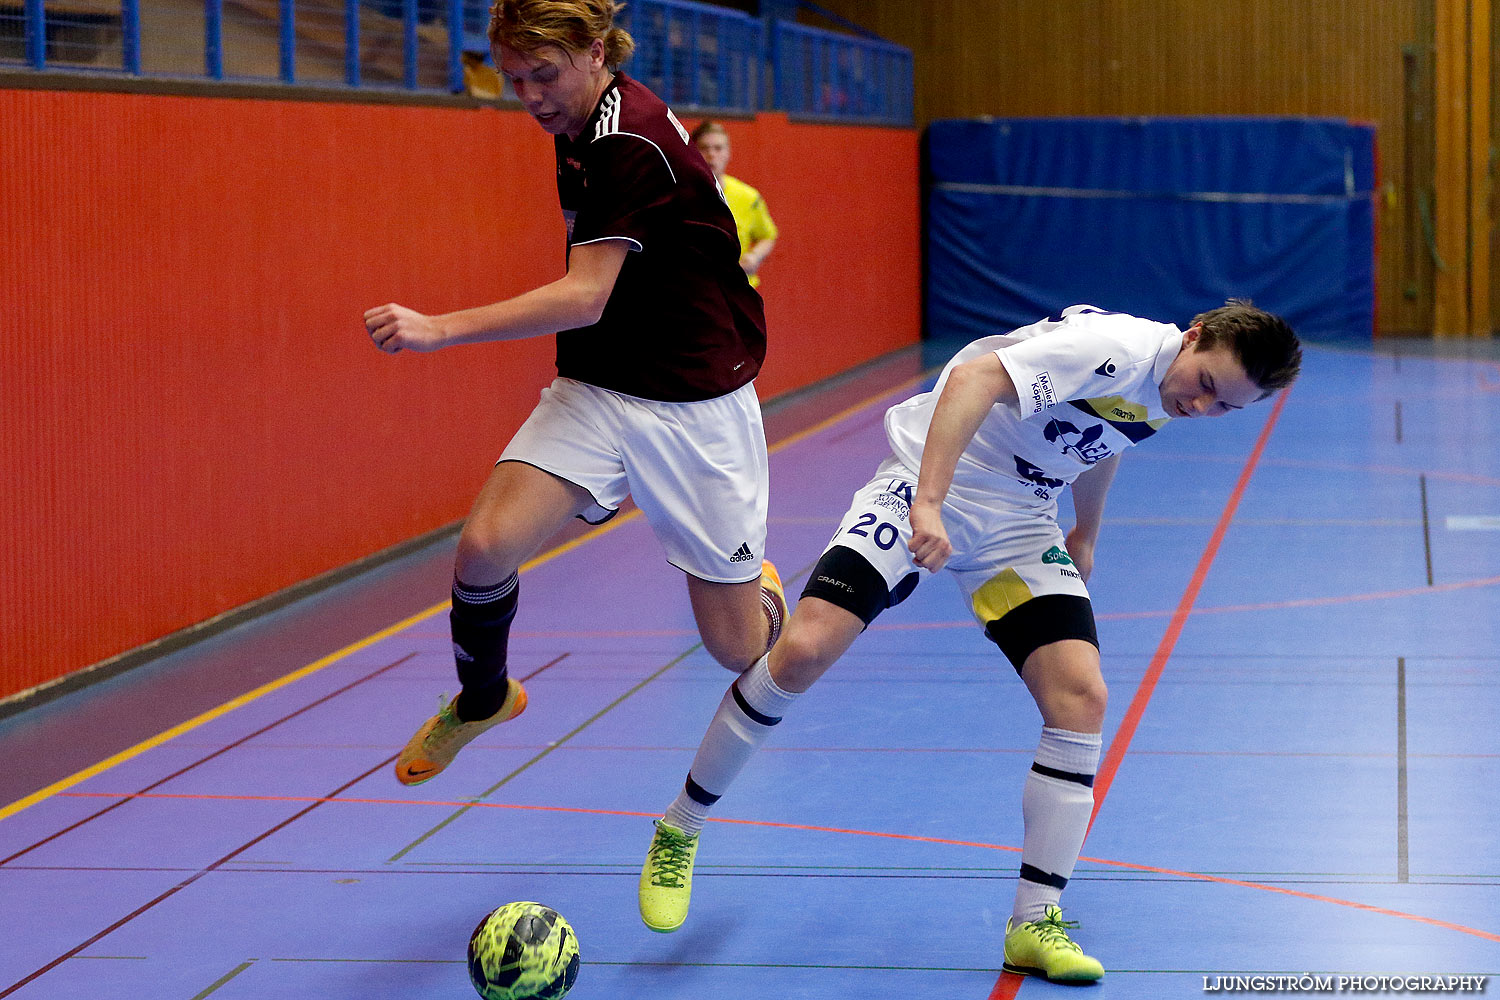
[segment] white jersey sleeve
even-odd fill
[[[911,470],[919,470],[934,409],[954,367],[993,352],[1018,388],[1019,405],[997,404],[989,410],[956,464],[952,489],[996,503],[1053,512],[1058,492],[1090,466],[1149,437],[1168,420],[1161,406],[1159,384],[1182,347],[1183,332],[1171,324],[1075,305],[1061,314],[1004,335],[986,337],[966,345],[947,365],[933,389],[889,408],[885,423],[893,454]]]
[[[1018,391],[1019,415],[1024,418],[1040,414],[1070,400],[1112,395],[1120,390],[1116,387],[1135,381],[1142,368],[1150,369],[1156,362],[1155,340],[1146,340],[1137,335],[1142,325],[1158,326],[1150,321],[1126,315],[1106,312],[1091,306],[1075,305],[1063,311],[1061,315],[1016,331],[1007,344],[994,350]]]

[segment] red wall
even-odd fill
[[[763,399],[846,370],[853,364],[917,341],[919,333],[920,251],[918,228],[918,156],[916,132],[789,123],[784,115],[762,114],[753,122],[723,122],[731,138],[732,157],[727,172],[759,188],[780,231],[776,248],[761,272],[770,338],[767,363],[758,384]]]
[[[555,198],[550,140],[520,111],[0,90],[0,642],[0,698],[39,685],[464,516],[490,464],[552,374],[552,338],[391,357],[374,350],[361,327],[363,309],[392,299],[425,311],[449,310],[514,294],[561,274],[563,229]],[[917,340],[919,320],[917,135],[912,131],[800,125],[769,115],[731,124],[735,172],[763,190],[783,235],[763,274],[772,344],[759,386],[764,400]]]

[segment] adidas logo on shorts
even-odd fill
[[[735,563],[743,562],[752,560],[753,556],[746,543],[742,543],[730,558],[730,562]]]

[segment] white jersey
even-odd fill
[[[1053,509],[1061,489],[1097,462],[1147,438],[1170,419],[1161,406],[1159,386],[1182,347],[1183,332],[1175,326],[1077,304],[1052,317],[1005,335],[986,337],[968,344],[947,364],[933,390],[891,407],[884,418],[888,439],[896,457],[913,471],[920,468],[923,448],[936,402],[954,366],[993,351],[998,357],[1018,390],[1019,406],[995,404],[957,463],[953,484],[957,491],[997,494],[1023,507]]]

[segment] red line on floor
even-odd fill
[[[219,869],[245,851],[268,838],[326,802],[336,802],[338,794],[389,765],[396,758],[394,754],[372,768],[335,789],[330,795],[308,800],[311,804],[254,837],[212,863],[186,878],[44,965],[0,991],[0,1000],[11,995],[83,951],[92,945],[197,881],[208,873]],[[132,795],[131,798],[146,797],[158,797],[154,795]]]
[[[64,791],[58,797],[98,797],[128,799],[159,799],[242,802],[247,801],[394,806],[461,807],[611,816],[652,819],[659,818],[660,812],[651,812],[509,803],[330,796],[242,795],[195,793],[124,793]],[[1422,923],[1500,943],[1500,935],[1471,927],[1396,910],[1260,883],[1195,872],[1087,856],[1079,858],[1087,863],[1288,895]],[[984,842],[899,833],[736,818],[709,817],[711,824],[749,826],[878,838],[1019,853],[1020,847]]]
[[[1351,908],[1386,916],[1392,916],[1477,937],[1489,941],[1500,943],[1500,934],[1442,920],[1343,899],[1276,886],[1198,873],[1081,856],[1081,860],[1134,870],[1174,876],[1203,882],[1248,888]]]
[[[1026,977],[1015,973],[1007,972],[1002,972],[995,985],[986,1000],[1011,1000],[1015,997]]]
[[[1110,744],[1095,781],[1094,790],[1095,805],[1090,820],[1091,829],[1167,662],[1170,658],[1251,478],[1289,397],[1289,391],[1283,391],[1279,396],[1248,457],[1161,641]]]
[[[189,793],[131,793],[67,791],[58,793],[58,797],[89,797],[130,799],[157,799],[249,802],[295,802],[407,806],[411,805],[502,809],[657,819],[661,814],[635,811],[488,802],[373,798]],[[709,817],[706,822],[727,825],[742,825],[861,836],[1015,852],[1019,854],[1020,848],[983,842],[905,834],[770,821]]]
[[[417,655],[411,652],[340,687],[267,724],[215,749],[209,753],[147,785],[136,794],[145,794],[238,747],[366,682],[408,662]],[[67,834],[101,817],[127,802],[129,798],[122,798],[103,809],[78,820],[7,856],[0,859],[0,867],[7,865],[26,854]]]

